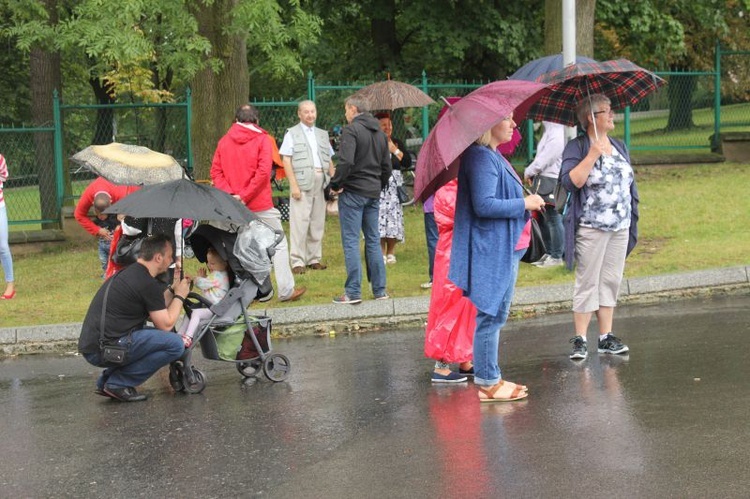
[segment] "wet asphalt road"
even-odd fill
[[[97,372],[77,356],[31,356],[0,361],[0,497],[352,497],[749,497],[750,491],[748,420],[750,413],[750,355],[746,336],[750,329],[750,296],[675,302],[617,309],[616,332],[632,348],[629,357],[594,355],[579,364],[569,360],[570,316],[566,314],[511,323],[505,330],[500,361],[506,378],[530,385],[528,401],[480,406],[472,385],[430,386],[431,362],[422,358],[422,332],[413,330],[276,341],[274,349],[291,357],[292,372],[287,382],[275,384],[261,378],[244,383],[232,364],[198,359],[195,364],[207,373],[207,388],[199,395],[173,394],[163,372],[142,387],[151,397],[146,403],[120,404],[92,394]]]

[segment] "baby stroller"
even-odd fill
[[[208,250],[211,246],[228,263],[231,287],[223,299],[213,305],[201,295],[191,292],[183,305],[188,318],[196,308],[209,308],[213,314],[208,320],[201,323],[193,338],[192,346],[187,348],[182,358],[170,365],[170,384],[175,391],[185,391],[189,393],[200,393],[205,387],[205,374],[192,365],[192,351],[199,343],[204,359],[233,362],[243,377],[253,377],[262,370],[268,379],[275,382],[283,381],[289,375],[290,363],[286,356],[271,351],[271,319],[263,316],[250,316],[248,306],[255,300],[263,302],[272,299],[273,290],[270,279],[271,260],[275,247],[284,236],[256,219],[237,232],[221,229],[212,225],[198,225],[189,236],[191,246],[196,258],[205,264]]]

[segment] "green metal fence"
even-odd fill
[[[179,103],[143,103],[100,105],[67,105],[54,98],[54,123],[43,127],[0,127],[0,151],[8,161],[11,177],[5,186],[9,222],[16,230],[20,226],[58,226],[62,205],[72,204],[93,176],[68,160],[76,152],[94,143],[122,142],[141,145],[175,156],[188,170],[192,170],[191,132],[191,102],[189,88]],[[714,150],[722,132],[750,130],[750,106],[737,91],[721,91],[737,87],[738,73],[736,59],[744,57],[746,61],[750,52],[723,51],[717,44],[714,72],[655,72],[668,81],[667,85],[631,109],[618,112],[615,134],[626,141],[634,155],[693,154]],[[437,119],[442,97],[462,96],[488,82],[476,81],[432,81],[424,71],[420,77],[407,81],[429,94],[439,104],[420,108],[396,110],[393,114],[394,134],[405,141],[409,150],[415,155]],[[315,101],[318,109],[318,126],[328,130],[334,143],[345,123],[343,103],[347,97],[370,82],[321,83],[310,72],[304,98]],[[251,104],[259,108],[260,124],[280,142],[287,128],[297,123],[296,108],[299,101],[256,101]],[[511,160],[516,166],[531,162],[540,133],[528,122],[521,125],[523,139]],[[721,65],[729,56],[735,64]]]
[[[61,124],[63,132],[62,147],[65,167],[70,178],[72,188],[63,196],[63,202],[67,203],[78,198],[87,184],[93,177],[91,173],[70,161],[69,158],[77,152],[92,144],[105,144],[116,142],[138,145],[171,155],[189,171],[192,171],[191,131],[190,124],[191,106],[190,91],[188,88],[183,101],[174,103],[149,103],[74,105],[60,104]]]
[[[24,127],[6,128],[0,127],[0,152],[5,157],[10,175],[4,186],[4,194],[10,226],[58,224],[61,193],[57,181],[58,175],[56,170],[55,151],[55,126],[30,128]]]
[[[13,229],[59,228],[62,206],[73,203],[94,176],[68,159],[74,154],[89,145],[119,142],[140,145],[172,155],[190,171],[192,167],[191,132],[191,104],[189,88],[183,100],[176,103],[143,103],[96,105],[63,105],[56,93],[52,98],[54,122],[44,127],[0,127],[0,151],[8,163],[10,177],[4,188],[9,222]]]

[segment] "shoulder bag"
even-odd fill
[[[530,229],[531,229],[529,246],[521,261],[528,263],[534,263],[540,260],[546,253],[546,248],[543,239],[542,233],[536,218],[532,215],[530,219]]]
[[[559,182],[553,178],[540,175],[536,175],[533,180],[531,188],[532,192],[536,193],[544,199],[546,204],[555,206],[555,199],[554,192]]]
[[[530,237],[529,246],[521,261],[528,263],[533,263],[539,261],[546,253],[546,247],[544,243],[543,236],[537,220],[532,213],[530,220]],[[523,184],[518,175],[513,175],[516,180],[521,186],[524,191],[531,194],[527,188]]]
[[[120,366],[125,364],[127,360],[128,346],[117,343],[113,344],[107,344],[105,340],[105,324],[108,295],[111,285],[114,280],[119,274],[113,276],[109,281],[105,290],[101,314],[100,327],[100,337],[99,341],[100,345],[102,363],[109,366]]]

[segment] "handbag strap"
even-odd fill
[[[107,283],[104,294],[103,301],[100,323],[100,340],[99,338],[100,348],[103,348],[105,337],[104,338],[105,331],[105,327],[106,311],[109,291],[112,283],[119,274],[119,271],[111,277]]]

